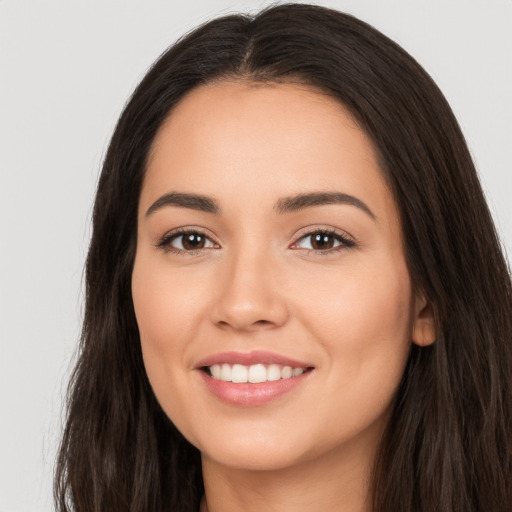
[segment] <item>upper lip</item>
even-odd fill
[[[294,368],[308,368],[313,366],[306,362],[296,360],[283,355],[267,351],[259,351],[252,351],[247,353],[234,351],[218,353],[214,354],[203,359],[196,364],[196,368],[202,368],[223,363],[232,364],[240,364],[245,366],[249,366],[257,364],[265,364],[263,365],[277,364],[285,366],[290,366]]]

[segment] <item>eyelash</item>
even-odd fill
[[[305,249],[308,254],[327,255],[355,247],[356,243],[352,238],[345,234],[342,234],[333,229],[317,228],[302,233],[293,246],[295,246],[301,241],[315,235],[326,235],[333,238],[340,244],[336,247],[324,250],[316,249]]]
[[[172,232],[165,235],[159,242],[156,246],[167,252],[173,253],[181,255],[192,255],[196,254],[202,250],[210,248],[204,248],[189,250],[179,249],[172,246],[171,242],[179,237],[183,237],[187,235],[199,235],[213,243],[211,244],[218,245],[213,242],[209,236],[199,229],[195,228],[193,229],[183,229]]]
[[[303,232],[296,242],[293,243],[292,247],[297,245],[301,241],[309,237],[316,235],[326,235],[335,239],[340,245],[326,250],[314,249],[303,249],[309,254],[326,255],[355,247],[357,243],[346,235],[343,235],[336,231],[331,229],[317,229],[309,231]],[[166,234],[158,243],[157,247],[167,252],[182,255],[194,255],[203,250],[208,250],[216,247],[211,247],[187,250],[185,249],[179,249],[172,246],[171,242],[179,238],[188,235],[199,235],[210,241],[213,245],[219,247],[213,242],[209,236],[199,229],[194,229],[183,229]]]

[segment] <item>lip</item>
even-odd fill
[[[227,352],[215,354],[200,361],[195,368],[206,387],[213,395],[225,403],[238,406],[252,407],[264,404],[276,399],[304,384],[314,371],[313,365],[278,354],[265,351],[253,351],[248,353],[234,352]],[[204,371],[204,367],[222,363],[233,364],[240,364],[247,366],[254,364],[276,364],[298,368],[311,369],[297,377],[259,383],[237,383],[221,381],[210,376]]]
[[[276,353],[260,350],[246,353],[233,351],[214,354],[203,359],[196,364],[195,368],[200,369],[204,367],[223,363],[232,364],[240,364],[246,366],[257,364],[265,364],[263,365],[278,364],[284,366],[290,366],[294,368],[309,368],[314,366],[306,362],[302,362]]]
[[[269,381],[261,383],[239,383],[227,382],[215,379],[203,371],[198,369],[197,371],[206,386],[210,392],[223,402],[228,404],[247,407],[251,407],[261,405],[271,401],[295,389],[306,381],[313,372],[309,371],[299,376],[275,381]]]

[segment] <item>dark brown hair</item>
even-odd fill
[[[56,469],[55,498],[58,511],[197,512],[203,489],[199,452],[182,437],[157,403],[145,373],[131,295],[131,278],[136,242],[137,207],[148,153],[159,127],[183,96],[196,86],[225,78],[272,82],[294,81],[318,87],[345,105],[374,143],[384,173],[400,210],[407,262],[415,288],[423,290],[435,313],[438,336],[432,347],[413,346],[375,466],[371,487],[374,512],[505,512],[512,502],[512,302],[511,279],[468,149],[450,107],[428,74],[400,47],[366,23],[339,12],[316,6],[290,4],[268,8],[255,16],[233,15],[215,19],[193,31],[161,56],[136,89],[119,120],[102,167],[93,214],[93,234],[86,264],[86,304],[79,356],[69,388],[68,414]]]

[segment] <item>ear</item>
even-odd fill
[[[421,347],[430,345],[434,343],[436,339],[436,329],[433,309],[422,293],[418,293],[415,298],[412,334],[412,342]]]

